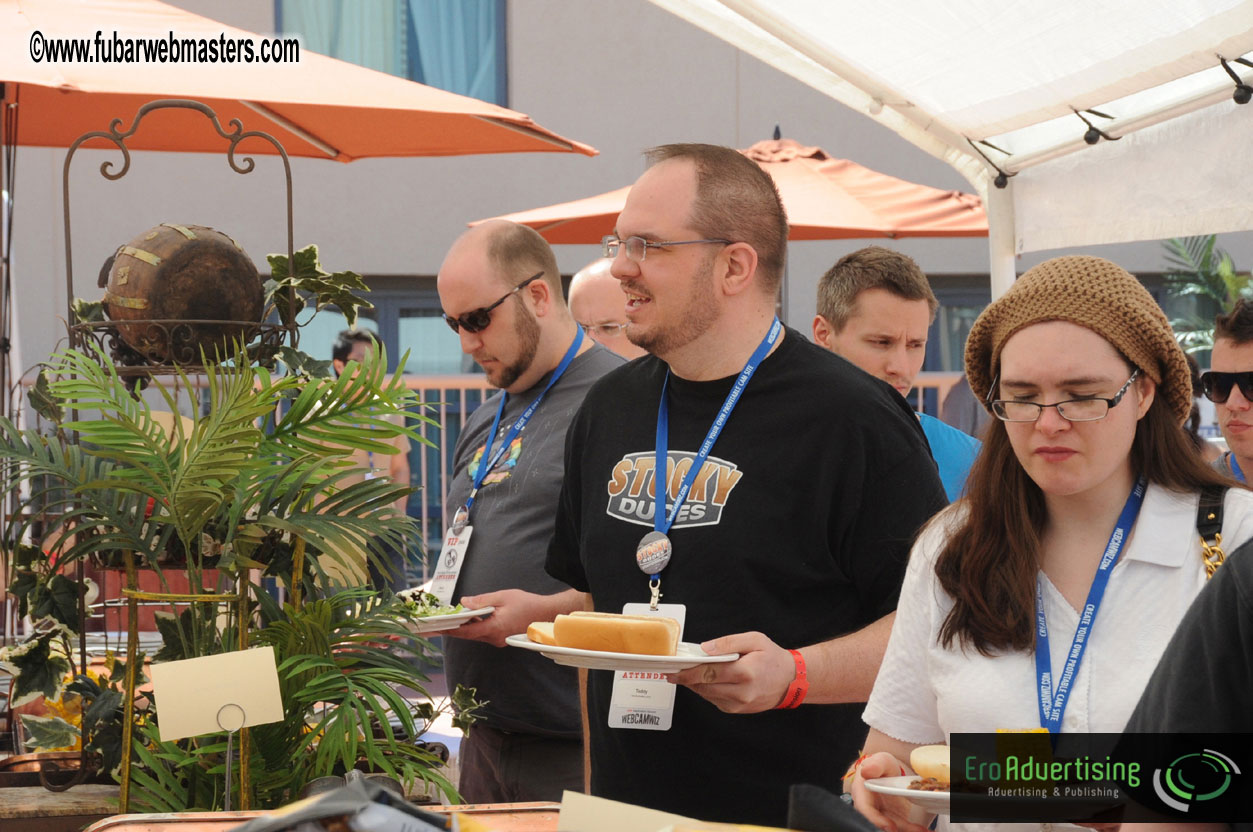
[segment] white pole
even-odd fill
[[[989,225],[990,282],[992,300],[997,299],[1011,287],[1016,277],[1016,238],[1013,196],[1014,183],[1011,178],[1006,188],[1000,189],[989,183],[984,196],[984,203]]]

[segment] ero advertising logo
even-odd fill
[[[655,502],[655,451],[646,451],[626,455],[614,465],[607,486],[609,499],[606,511],[608,515],[634,524],[652,527]],[[716,525],[731,493],[744,475],[734,464],[709,455],[693,482],[674,524],[674,528]],[[696,453],[673,451],[668,454],[666,504],[669,509],[694,462]]]
[[[1206,749],[1201,753],[1191,753],[1178,757],[1164,769],[1156,769],[1153,776],[1154,790],[1161,801],[1173,809],[1186,813],[1196,804],[1219,798],[1228,791],[1236,776],[1241,774],[1239,767],[1230,757],[1210,749]]]

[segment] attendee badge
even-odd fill
[[[430,590],[431,594],[435,595],[442,604],[451,604],[457,582],[463,565],[474,526],[466,525],[458,531],[455,527],[448,529],[435,570]]]
[[[609,711],[608,725],[612,728],[665,731],[670,729],[673,720],[676,686],[665,679],[666,674],[651,670],[620,670],[615,672]],[[640,615],[653,615],[673,618],[678,621],[681,641],[685,622],[686,606],[682,604],[660,604],[653,610],[648,603],[628,603],[623,606],[623,614]]]

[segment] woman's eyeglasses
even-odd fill
[[[510,297],[535,280],[543,276],[544,271],[540,271],[522,282],[493,303],[487,306],[472,310],[458,317],[453,317],[443,312],[442,317],[455,334],[463,328],[470,333],[477,333],[491,324],[491,312]]]
[[[1215,403],[1220,404],[1226,403],[1231,393],[1233,386],[1238,386],[1243,397],[1247,400],[1253,402],[1253,372],[1222,372],[1210,371],[1201,375],[1201,384],[1203,392],[1206,398]]]
[[[1126,382],[1112,398],[1094,397],[1068,400],[1049,404],[1015,400],[994,400],[989,403],[995,416],[1003,421],[1012,422],[1033,422],[1038,420],[1045,408],[1056,408],[1059,414],[1065,419],[1072,422],[1093,421],[1103,419],[1111,408],[1119,403],[1139,373],[1137,368]]]

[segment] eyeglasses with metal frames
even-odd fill
[[[487,306],[472,310],[458,317],[454,317],[442,312],[442,317],[455,334],[463,327],[468,333],[478,333],[490,325],[492,311],[510,297],[535,280],[544,275],[544,271],[540,271],[523,281],[493,303]]]
[[[1225,404],[1228,400],[1233,388],[1237,386],[1245,399],[1253,402],[1253,372],[1248,371],[1240,372],[1230,372],[1210,371],[1201,375],[1200,379],[1203,392],[1207,399],[1217,404]]]
[[[599,335],[605,337],[615,337],[621,334],[627,325],[626,323],[612,323],[590,324],[579,323],[579,325],[587,335]]]
[[[624,239],[620,239],[614,235],[606,235],[601,239],[603,257],[616,258],[620,247],[624,249],[628,259],[637,262],[641,262],[645,260],[648,249],[697,244],[712,244],[731,245],[734,241],[723,239],[700,239],[676,241],[650,241],[638,236],[634,236]]]
[[[1109,410],[1120,402],[1140,372],[1138,368],[1112,398],[1095,397],[1069,400],[1046,404],[1015,400],[992,400],[989,405],[997,418],[1007,422],[1033,422],[1039,419],[1045,408],[1056,408],[1060,416],[1070,422],[1096,421],[1104,418]]]

